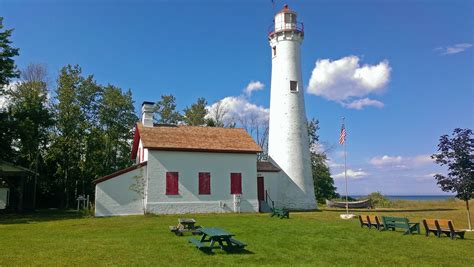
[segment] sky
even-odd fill
[[[304,23],[305,39],[301,47],[302,69],[307,117],[320,120],[320,149],[328,154],[331,172],[340,193],[344,193],[344,152],[338,142],[342,116],[346,118],[347,173],[349,178],[349,195],[359,195],[377,191],[390,195],[442,194],[433,177],[433,173],[445,173],[445,169],[436,166],[428,156],[436,152],[439,136],[451,133],[454,128],[474,128],[474,19],[474,2],[453,0],[407,1],[353,0],[295,1],[287,0],[287,4],[298,13],[298,20]],[[31,63],[43,63],[47,65],[53,88],[59,69],[68,64],[80,64],[85,75],[92,74],[99,83],[115,85],[132,91],[137,113],[143,101],[156,101],[164,94],[175,94],[179,110],[189,106],[199,97],[205,97],[210,105],[221,100],[228,105],[233,114],[258,116],[264,119],[268,117],[271,73],[271,49],[266,38],[275,12],[271,0],[237,1],[183,1],[44,1],[0,0],[0,11],[6,28],[14,28],[12,42],[21,52],[15,61],[20,69]],[[280,9],[286,2],[275,0],[276,10]]]

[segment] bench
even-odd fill
[[[231,238],[229,240],[231,243],[239,248],[243,248],[248,245],[238,240]]]
[[[359,215],[359,219],[361,227],[362,229],[365,226],[367,226],[367,228],[371,228],[370,226],[370,222],[367,215]]]
[[[382,216],[382,218],[385,230],[392,229],[394,232],[396,228],[400,228],[405,230],[405,231],[404,235],[408,235],[413,233],[414,232],[418,232],[416,233],[420,234],[420,230],[419,223],[410,223],[408,219],[407,218],[399,217],[394,217]]]
[[[435,236],[440,237],[440,233],[436,224],[436,220],[432,219],[423,219],[422,222],[424,226],[426,232],[425,234],[427,237],[431,233],[435,234]]]
[[[272,212],[271,217],[276,216],[280,218],[280,219],[285,218],[289,219],[289,211],[285,209],[281,208],[272,208]]]
[[[438,234],[440,237],[441,233],[445,234],[453,240],[456,239],[457,234],[461,239],[464,239],[465,232],[466,231],[462,230],[455,229],[452,220],[445,220],[437,219],[439,220],[435,220],[436,226],[438,230]]]
[[[371,229],[373,225],[377,230],[379,230],[380,231],[384,229],[384,225],[382,219],[375,215],[368,215],[369,226]]]
[[[197,248],[201,249],[202,248],[208,247],[205,245],[206,244],[194,238],[188,238],[188,242],[194,244]]]

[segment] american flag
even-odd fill
[[[339,142],[341,145],[344,144],[346,136],[346,131],[345,126],[346,125],[342,124],[341,132],[340,135]]]

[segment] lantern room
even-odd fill
[[[296,12],[289,9],[288,5],[285,5],[283,9],[276,14],[274,18],[274,25],[272,25],[270,30],[269,33],[270,36],[274,34],[275,33],[285,31],[295,31],[303,33],[304,29],[304,27],[302,23],[297,22],[297,14]]]

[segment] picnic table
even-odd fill
[[[233,238],[234,234],[228,232],[222,229],[213,227],[215,228],[201,228],[200,231],[203,234],[200,240],[193,238],[189,238],[188,241],[193,244],[200,249],[209,249],[211,250],[215,248],[219,248],[228,251],[245,248],[246,244]],[[218,247],[215,246],[215,243],[218,243]],[[211,243],[208,246],[207,243]]]
[[[184,232],[192,232],[192,234],[200,234],[200,232],[201,226],[197,226],[195,225],[196,221],[194,219],[184,218],[179,218],[178,221],[178,225],[176,226],[171,226],[169,227],[170,231],[176,233],[174,234],[182,236]]]

